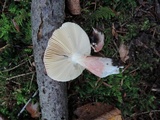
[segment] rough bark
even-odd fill
[[[57,82],[48,77],[45,71],[45,69],[43,61],[43,56],[49,39],[55,29],[56,29],[63,23],[65,14],[64,12],[65,4],[65,0],[32,0],[31,12],[32,30],[32,37],[34,53],[34,57],[36,68],[37,76],[37,80],[39,92],[41,110],[42,116],[42,120],[67,120],[68,116],[67,107],[67,96],[66,83]]]

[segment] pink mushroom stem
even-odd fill
[[[87,56],[81,56],[80,58],[79,56],[77,60],[76,58],[76,62],[88,70],[95,75],[101,78],[103,78],[113,74],[119,74],[119,68],[124,68],[121,66],[113,66],[113,64],[111,63],[113,63],[112,59],[108,58],[99,57]]]

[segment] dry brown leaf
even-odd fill
[[[122,120],[121,113],[121,111],[119,109],[115,108],[114,109],[97,118],[93,120]]]
[[[122,119],[117,119],[120,114],[120,118],[121,116],[121,111],[116,108],[115,107],[104,103],[96,102],[94,103],[90,103],[80,107],[75,110],[74,113],[74,114],[79,118],[75,120],[110,120],[108,119],[113,120],[120,120]]]
[[[112,27],[112,34],[117,40],[118,38],[118,33],[117,33],[113,22]]]
[[[68,4],[68,7],[71,13],[71,14],[76,15],[82,14],[81,13],[80,0],[67,0]]]
[[[34,103],[30,103],[26,106],[26,110],[30,113],[32,118],[37,118],[41,115],[40,114],[38,107],[38,103],[32,104]]]
[[[98,52],[101,51],[104,45],[104,34],[100,31],[98,29],[92,28],[93,29],[91,37],[91,47],[93,48],[94,52]]]
[[[127,46],[122,43],[121,44],[119,48],[119,52],[121,60],[125,63],[127,59],[128,61],[129,58],[128,53],[129,55],[129,50],[128,46]]]
[[[12,20],[13,24],[15,28],[17,31],[17,32],[21,32],[20,31],[19,27],[17,23],[13,18]]]

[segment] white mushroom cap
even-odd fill
[[[90,43],[89,40],[88,36],[82,28],[78,25],[74,23],[68,22],[66,22],[58,29],[53,32],[53,34],[49,40],[48,45],[45,51],[44,58],[44,63],[48,76],[55,80],[64,82],[67,81],[72,80],[79,76],[83,71],[84,69],[86,69],[76,62],[81,56],[89,56],[91,51]]]

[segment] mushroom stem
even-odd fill
[[[103,78],[113,74],[119,74],[120,70],[119,72],[119,68],[124,68],[121,66],[113,66],[113,64],[111,63],[113,63],[112,59],[108,58],[97,57],[89,56],[85,56],[81,57],[81,58],[77,60],[78,65],[79,64],[88,70],[92,73],[101,78]]]

